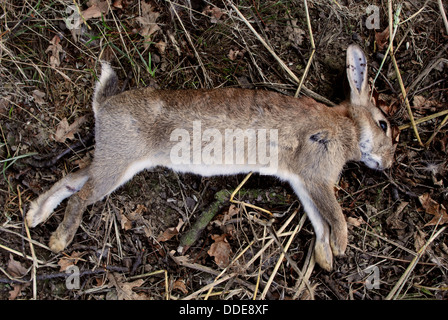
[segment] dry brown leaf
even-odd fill
[[[116,288],[117,292],[117,300],[145,300],[147,297],[144,295],[140,295],[133,291],[133,288],[140,287],[144,283],[145,279],[139,279],[132,282],[125,282],[124,276],[116,273],[111,273],[107,275],[111,284]]]
[[[417,231],[414,232],[414,246],[417,253],[426,243],[426,238],[427,234],[425,233],[417,227]]]
[[[23,277],[27,273],[28,269],[23,266],[22,265],[19,261],[15,260],[11,253],[10,258],[10,259],[8,263],[7,270],[6,270],[12,277],[19,278]]]
[[[426,213],[434,216],[431,221],[424,225],[426,226],[437,225],[437,224],[442,225],[446,223],[448,223],[448,215],[446,211],[446,209],[443,205],[438,203],[430,197],[429,193],[426,193],[419,196],[419,200],[425,210]]]
[[[440,139],[439,140],[441,148],[440,148],[442,152],[447,153],[448,153],[448,135]],[[0,114],[1,112],[1,106],[0,108]]]
[[[107,14],[109,10],[109,6],[106,0],[90,0],[87,4],[88,8],[80,12],[80,14],[76,14],[78,9],[74,7],[76,13],[70,17],[74,19],[70,23],[70,30],[75,41],[76,42],[81,34],[82,30],[81,25],[90,19],[94,18],[98,18],[102,16]],[[118,7],[122,1],[116,1]]]
[[[294,19],[292,20],[288,20],[288,24],[285,29],[285,33],[286,33],[289,40],[296,46],[300,46],[302,45],[305,34],[306,34],[304,30],[303,30],[297,26],[298,19]]]
[[[116,8],[123,9],[123,7],[122,0],[116,0],[113,2],[113,6]]]
[[[32,91],[32,94],[35,102],[40,106],[44,104],[45,104],[44,96],[45,98],[45,93],[37,89]]]
[[[417,110],[420,114],[425,114],[429,112],[434,112],[442,105],[437,101],[428,99],[422,96],[414,96],[413,101],[413,109]]]
[[[187,291],[186,285],[184,280],[179,279],[175,281],[173,285],[173,290],[178,290],[185,294],[188,294],[188,289]]]
[[[363,217],[354,218],[356,217],[349,217],[347,218],[347,222],[350,226],[351,225],[358,227],[362,225],[363,224],[365,224],[365,221],[361,218]]]
[[[173,237],[178,234],[178,230],[174,227],[169,227],[171,228],[167,228],[157,239],[157,241],[162,242],[168,241],[169,240]]]
[[[128,218],[132,221],[134,221],[140,219],[142,216],[143,212],[146,212],[147,210],[147,209],[144,205],[138,204],[135,210],[128,214]]]
[[[386,47],[388,45],[389,35],[390,37],[389,31],[389,27],[387,27],[384,31],[380,32],[376,32],[375,30],[375,43],[376,41],[378,51],[383,51]]]
[[[68,120],[65,118],[60,122],[58,126],[55,134],[53,137],[54,140],[58,142],[63,142],[67,139],[73,140],[74,138],[74,134],[78,132],[80,130],[80,126],[85,122],[86,118],[87,117],[83,116],[78,118],[70,125],[68,124]]]
[[[165,53],[166,47],[167,46],[166,42],[165,42],[161,40],[157,43],[155,45],[161,55],[163,55]]]
[[[13,285],[12,283],[13,290],[10,290],[9,293],[9,300],[15,300],[19,294],[20,294],[21,290],[30,285],[29,283],[23,283],[25,284],[19,283],[21,284],[14,283]]]
[[[136,18],[136,20],[141,26],[141,30],[140,28],[139,34],[145,37],[145,41],[144,45],[145,49],[149,47],[150,42],[149,41],[151,36],[160,29],[156,22],[156,21],[160,14],[159,12],[155,12],[151,4],[145,2],[141,2],[142,13],[141,16]]]
[[[204,8],[203,13],[211,17],[210,23],[217,23],[225,13],[219,8],[214,6],[212,7],[209,5]]]
[[[147,211],[147,209],[144,205],[138,204],[136,209],[130,213],[126,215],[125,220],[126,220],[127,219],[132,222],[132,221],[136,221],[137,224],[142,225],[143,225],[143,230],[146,236],[148,237],[152,237],[153,235],[151,228],[150,229],[150,224],[148,220],[144,218],[142,214]],[[123,222],[125,224],[124,226],[127,227],[132,227],[132,225],[128,224],[125,223],[127,222],[122,220],[122,226],[123,226]]]
[[[71,255],[67,257],[62,257],[58,262],[59,267],[60,265],[60,272],[62,272],[66,271],[69,266],[76,265],[77,263],[84,254],[84,253],[79,252],[77,251],[73,251]]]
[[[61,39],[58,35],[55,35],[50,42],[50,46],[46,49],[45,53],[49,53],[50,52],[51,54],[49,58],[49,65],[55,68],[60,66],[60,54],[64,52],[60,43]]]
[[[233,217],[234,215],[238,215],[240,211],[240,208],[236,206],[233,204],[232,203],[229,207],[229,208],[226,215],[229,218]]]
[[[8,274],[15,278],[19,278],[19,279],[26,275],[28,271],[28,269],[23,266],[22,265],[19,261],[15,260],[14,259],[14,258],[11,253],[9,262],[6,270]],[[17,298],[21,291],[23,289],[30,285],[30,283],[26,282],[28,283],[16,283],[12,284],[13,290],[9,291],[9,300],[13,300]]]
[[[86,20],[93,18],[98,18],[102,16],[107,14],[109,10],[109,6],[107,2],[108,1],[102,0],[104,1],[98,0],[90,0],[88,4],[89,8],[81,12],[82,17]]]
[[[180,229],[183,225],[184,223],[182,219],[179,219],[179,222],[177,226],[168,228],[157,238],[157,241],[162,242],[168,241],[169,240],[173,237],[179,233]]]
[[[408,202],[401,202],[399,206],[397,208],[392,214],[387,217],[386,222],[389,228],[397,230],[404,230],[408,225],[408,224],[402,221],[403,215],[402,213],[408,204]]]
[[[231,249],[230,245],[227,241],[225,235],[211,235],[212,239],[215,241],[211,246],[207,253],[211,256],[215,258],[214,259],[216,263],[219,267],[224,268],[228,266],[229,262],[229,258],[231,253]]]
[[[237,50],[230,49],[228,54],[228,58],[233,61],[234,61],[240,56],[242,56],[241,51]]]
[[[132,221],[125,216],[127,215],[122,214],[121,210],[119,214],[120,216],[121,222],[121,226],[123,230],[128,231],[128,230],[132,229]]]

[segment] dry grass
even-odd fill
[[[426,299],[446,299],[448,283],[448,237],[445,226],[432,222],[435,210],[439,213],[448,207],[447,172],[448,133],[446,128],[448,31],[443,6],[438,2],[418,0],[403,2],[399,21],[392,18],[399,8],[386,0],[379,3],[380,29],[376,31],[365,28],[367,3],[352,1],[241,1],[204,3],[220,10],[205,10],[195,1],[150,1],[158,15],[156,22],[160,29],[152,34],[149,42],[142,35],[142,25],[137,21],[143,10],[141,1],[117,1],[123,8],[113,8],[101,18],[89,18],[76,38],[66,27],[67,7],[76,3],[81,11],[88,8],[87,1],[27,1],[0,1],[0,163],[2,170],[0,187],[0,298],[33,299]],[[368,55],[379,103],[401,132],[394,168],[384,173],[374,172],[358,164],[348,164],[335,191],[349,223],[349,247],[344,257],[336,259],[334,272],[328,274],[313,264],[313,230],[290,188],[274,179],[257,176],[249,177],[235,197],[237,207],[230,209],[228,202],[200,236],[199,240],[183,254],[176,252],[181,237],[201,213],[212,205],[218,191],[236,189],[245,176],[206,179],[191,175],[178,175],[163,169],[142,173],[104,201],[89,208],[72,245],[62,254],[52,254],[45,245],[61,218],[66,204],[61,205],[45,225],[28,230],[22,221],[29,202],[65,174],[76,169],[92,156],[94,145],[86,138],[93,128],[90,100],[98,69],[98,57],[109,56],[116,68],[124,90],[148,85],[174,89],[230,86],[274,90],[290,95],[300,92],[330,104],[343,100],[344,50],[353,41],[360,43]],[[230,251],[228,265],[220,267],[208,253],[214,242],[211,235],[225,235]],[[53,137],[64,117],[71,123],[83,116],[87,119],[65,143],[56,142]],[[76,144],[76,149],[49,166],[39,169],[26,161],[36,154],[55,156]],[[82,273],[80,289],[68,290],[64,268],[75,263]],[[178,226],[183,219],[178,235],[163,242],[159,236],[169,228]],[[370,287],[371,271],[377,272],[380,287]],[[422,194],[433,200],[431,209],[421,204]],[[389,25],[389,39],[383,32]],[[54,56],[61,60],[54,65]]]

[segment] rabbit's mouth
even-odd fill
[[[372,169],[377,170],[383,170],[382,162],[381,161],[377,156],[370,154],[366,153],[362,153],[361,161],[367,166]]]

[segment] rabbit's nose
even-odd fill
[[[362,153],[362,162],[370,168],[376,170],[381,170],[383,169],[383,165],[380,157],[373,154]]]

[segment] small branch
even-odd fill
[[[310,39],[311,47],[312,51],[309,59],[304,72],[300,81],[299,85],[295,94],[295,97],[298,97],[299,94],[303,85],[303,83],[307,75],[313,59],[315,51],[316,50],[313,35],[310,19],[308,7],[307,0],[304,0],[305,12],[306,12],[307,22]]]
[[[427,116],[416,120],[415,121],[414,123],[417,125],[431,120],[441,116],[446,115],[448,114],[448,109],[439,112],[432,115]],[[399,129],[400,131],[412,127],[412,124],[408,123],[399,127]]]
[[[37,281],[41,281],[48,280],[56,278],[66,278],[73,274],[71,273],[59,272],[61,273],[54,273],[48,274],[38,275],[33,279],[26,277],[19,279],[0,278],[0,283],[20,283],[34,281],[34,279]],[[112,272],[117,272],[128,273],[129,269],[125,267],[113,266],[108,266],[105,268],[98,268],[94,270],[84,270],[80,272],[79,276],[81,277],[91,275],[101,274],[109,271]]]
[[[301,81],[289,68],[266,42],[260,35],[252,26],[238,9],[231,1],[230,5],[240,18],[248,27],[258,39],[285,71],[298,85]],[[314,99],[324,103],[330,106],[334,106],[335,104],[324,97],[323,97],[309,89],[303,86],[303,91],[308,95]]]
[[[203,231],[225,203],[228,201],[229,192],[225,189],[216,193],[215,198],[216,199],[200,216],[192,226],[189,231],[184,234],[181,239],[177,251],[182,254],[195,243]]]
[[[189,43],[195,54],[196,59],[197,59],[203,73],[205,82],[207,86],[213,87],[213,82],[212,80],[209,76],[206,69],[205,68],[201,58],[197,51],[191,38],[190,35],[186,29],[174,6],[173,2],[169,1],[172,10],[175,14],[179,22],[185,33],[185,35]]]
[[[395,14],[393,14],[392,5],[392,0],[388,0],[389,12],[389,27],[390,31],[393,35],[391,34],[390,39],[390,54],[397,76],[398,81],[400,86],[404,102],[406,106],[414,133],[419,144],[423,146],[418,130],[416,126],[413,114],[407,97],[407,93],[405,88],[397,62],[395,58],[395,54],[393,46],[393,36],[396,32],[397,27],[398,29],[400,10],[401,12],[401,4],[398,8]],[[391,18],[394,17],[394,19]]]
[[[448,118],[448,114],[442,121],[439,126],[434,132],[431,136],[427,141],[425,144],[425,147],[428,147],[437,134],[447,122]]]
[[[448,36],[448,22],[443,6],[442,0],[438,0],[438,4],[442,17],[442,19],[444,23],[447,34]]]
[[[414,269],[418,262],[425,252],[428,246],[447,228],[446,226],[438,230],[435,234],[434,233],[431,237],[425,244],[417,253],[417,254],[412,261],[402,276],[393,288],[386,298],[386,300],[396,299],[410,275]]]

